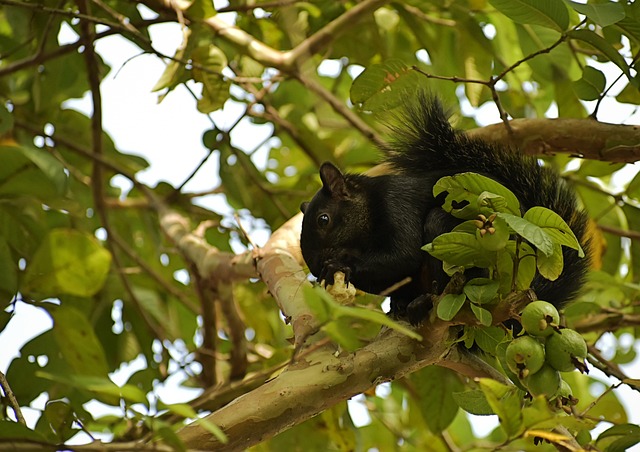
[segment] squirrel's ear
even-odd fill
[[[324,162],[321,166],[319,171],[321,180],[323,184],[323,190],[326,190],[332,197],[339,196],[345,197],[348,195],[345,178],[339,169],[334,165],[328,162]]]

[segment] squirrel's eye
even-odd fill
[[[330,220],[329,214],[323,213],[317,217],[317,222],[318,226],[323,227],[327,226],[329,224]]]

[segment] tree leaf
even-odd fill
[[[484,351],[492,355],[496,354],[497,346],[505,339],[506,333],[503,328],[495,326],[484,327],[476,328],[475,339],[476,344]]]
[[[63,443],[77,433],[78,429],[73,429],[73,424],[75,420],[75,416],[73,410],[69,404],[61,400],[54,400],[46,403],[44,414],[49,424],[49,426],[55,435],[58,442]]]
[[[545,278],[551,281],[555,281],[560,275],[563,269],[563,262],[564,262],[561,245],[554,243],[554,252],[549,256],[546,255],[538,250],[536,254],[537,258],[537,268],[540,274]]]
[[[620,53],[618,53],[612,45],[603,38],[590,30],[584,29],[574,30],[567,33],[568,37],[586,42],[604,54],[611,61],[619,67],[631,81],[632,79],[628,65]]]
[[[486,204],[489,199],[493,198],[491,205],[498,211],[519,215],[520,209],[520,204],[516,196],[508,189],[494,180],[483,175],[467,172],[441,178],[434,186],[433,190],[434,198],[446,191],[447,194],[443,208],[458,218],[467,219],[474,219],[481,213],[480,208],[486,205],[479,205],[479,199]],[[495,195],[504,199],[505,203],[496,202]],[[490,197],[489,192],[494,195]]]
[[[480,304],[489,303],[496,300],[499,287],[499,282],[486,278],[474,278],[466,283],[464,287],[464,293],[473,303]]]
[[[573,88],[580,99],[589,101],[598,99],[605,88],[606,84],[606,76],[599,70],[590,66],[584,66],[582,77],[578,80],[573,82]]]
[[[498,216],[504,219],[515,232],[533,244],[537,248],[547,255],[553,254],[553,241],[549,235],[540,227],[524,218],[505,213],[498,213]]]
[[[401,105],[406,95],[414,92],[425,83],[425,79],[409,66],[399,59],[388,59],[384,63],[370,65],[355,79],[351,87],[350,94],[351,102],[367,111],[387,111]]]
[[[223,76],[222,71],[227,65],[227,59],[225,54],[219,48],[212,44],[198,47],[191,54],[194,65],[192,71],[194,76],[194,80],[201,82],[203,86],[202,94],[197,105],[198,110],[203,113],[210,113],[221,108],[229,97],[230,82]]]
[[[481,247],[474,235],[462,232],[452,232],[439,235],[434,239],[432,243],[425,245],[422,249],[428,252],[438,259],[457,266],[474,266],[484,268],[491,266],[495,255]]]
[[[41,434],[20,423],[7,420],[0,420],[0,439],[5,440],[25,440],[45,444],[46,440]]]
[[[480,387],[493,411],[498,415],[501,427],[505,432],[509,438],[514,437],[521,433],[523,429],[523,421],[521,403],[521,398],[516,388],[507,386],[494,380],[482,377],[479,381]]]
[[[491,415],[495,414],[487,400],[483,391],[479,390],[471,390],[473,391],[456,392],[452,394],[453,398],[458,406],[468,413],[476,415]]]
[[[528,210],[522,218],[540,227],[554,242],[577,250],[580,257],[584,257],[585,255],[574,233],[565,221],[556,213],[549,209],[537,206]]]
[[[437,316],[441,319],[447,321],[452,320],[459,311],[463,305],[466,299],[464,294],[447,294],[438,302],[437,309]]]
[[[536,24],[562,32],[569,26],[569,15],[565,5],[561,2],[556,0],[489,0],[489,3],[502,13],[517,23],[526,24]]]
[[[50,200],[55,197],[61,196],[66,193],[68,179],[63,166],[51,156],[40,150],[26,146],[0,146],[0,159],[3,163],[0,173],[0,196],[31,195],[43,200]]]
[[[589,19],[603,28],[614,24],[624,19],[626,15],[623,6],[619,3],[613,2],[584,4],[573,1],[569,1],[568,4],[576,11],[588,17]]]
[[[13,129],[14,123],[13,115],[8,111],[5,105],[0,105],[0,136],[6,135],[9,131]]]
[[[33,257],[27,268],[22,289],[26,293],[34,292],[51,296],[67,294],[87,297],[95,294],[104,286],[111,262],[111,254],[99,244],[96,238],[86,233],[72,229],[54,229],[43,240]]]
[[[470,303],[471,309],[475,316],[482,325],[486,326],[490,326],[493,320],[491,312],[484,308],[474,303]]]
[[[448,369],[441,367],[432,365],[413,373],[410,378],[415,384],[415,388],[419,396],[418,402],[425,421],[430,431],[435,434],[439,434],[449,426],[455,417],[458,407],[453,398],[453,393],[462,391],[464,386],[456,373]]]
[[[0,234],[0,267],[3,271],[0,271],[0,293],[4,295],[7,299],[11,299],[16,294],[18,287],[18,272],[15,264],[15,260],[12,254],[8,244],[1,232]],[[0,322],[0,332],[2,329],[2,322]]]
[[[75,308],[66,306],[53,306],[49,309],[54,321],[53,330],[54,337],[65,360],[73,371],[79,375],[106,376],[109,370],[103,348],[95,334],[94,330],[84,314]]]

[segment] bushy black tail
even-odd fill
[[[521,154],[514,150],[470,138],[452,128],[440,103],[437,99],[420,92],[415,102],[408,103],[392,127],[393,139],[386,150],[387,161],[400,172],[419,177],[426,174],[453,174],[471,171],[493,178],[510,189],[519,199],[524,210],[537,206],[549,208],[561,216],[571,228],[583,247],[586,257],[581,259],[575,250],[563,248],[564,271],[556,281],[550,281],[538,275],[532,285],[539,298],[554,303],[558,308],[574,297],[582,286],[590,264],[587,231],[588,219],[586,213],[579,208],[576,196],[573,191],[553,169],[540,166],[536,159]]]

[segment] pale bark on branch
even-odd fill
[[[374,341],[355,352],[338,354],[330,343],[301,358],[276,377],[253,391],[242,396],[205,418],[222,428],[229,438],[229,443],[223,445],[211,434],[199,424],[191,424],[177,433],[189,448],[223,451],[241,450],[263,441],[290,427],[314,416],[336,404],[385,381],[394,380],[425,366],[439,362],[448,350],[447,329],[441,329],[432,335],[433,342],[421,343],[393,330],[386,330]]]
[[[589,119],[576,119],[570,118],[542,119],[514,119],[509,122],[512,130],[512,135],[508,132],[503,123],[496,124],[467,131],[468,136],[517,148],[523,153],[533,155],[546,155],[558,153],[566,153],[575,156],[614,163],[630,163],[640,160],[640,125],[627,125],[611,124]]]
[[[189,221],[178,213],[165,208],[160,208],[160,224],[163,231],[187,259],[195,264],[200,275],[204,278],[221,281],[245,280],[257,276],[251,253],[235,254],[221,251],[207,243],[203,238],[193,233],[190,228]]]

